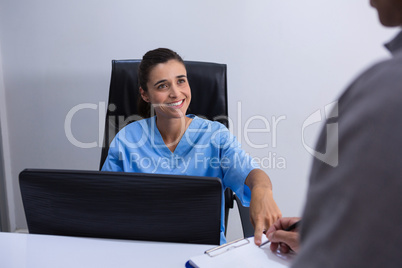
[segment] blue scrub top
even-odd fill
[[[193,119],[182,137],[173,153],[167,147],[156,125],[156,116],[131,123],[122,129],[115,137],[111,144],[107,157],[101,171],[112,171],[144,173],[167,174],[199,176],[217,177],[221,179],[223,187],[223,191],[228,187],[233,190],[245,206],[249,206],[251,194],[250,189],[244,183],[251,170],[259,167],[245,151],[241,149],[240,144],[224,125],[218,122],[206,120],[193,115],[186,116]],[[225,230],[224,213],[224,196],[222,191],[221,228],[221,244],[226,243],[224,234]]]

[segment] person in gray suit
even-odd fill
[[[298,252],[292,267],[320,268],[337,267],[402,267],[401,245],[402,241],[402,31],[391,42],[385,45],[392,54],[392,58],[372,66],[356,79],[343,93],[339,99],[334,113],[338,115],[336,121],[328,121],[327,124],[338,123],[338,150],[326,142],[329,135],[324,128],[318,140],[316,151],[332,157],[334,152],[338,152],[338,165],[335,167],[328,165],[326,159],[314,159],[309,184],[308,194],[300,230],[284,231],[299,218],[281,218],[267,232],[267,236],[271,241],[271,249],[286,252],[290,250]],[[370,0],[371,5],[378,10],[380,22],[387,27],[402,27],[402,0]]]

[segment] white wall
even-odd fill
[[[173,48],[187,60],[211,61],[228,64],[229,114],[234,122],[232,130],[239,136],[247,152],[266,161],[275,153],[275,161],[286,161],[286,168],[271,167],[265,169],[272,179],[276,200],[285,216],[300,215],[303,205],[311,157],[302,145],[301,132],[303,122],[309,115],[333,101],[356,74],[369,64],[388,55],[381,45],[395,34],[395,30],[386,30],[379,26],[375,11],[369,7],[369,1],[275,0],[219,0],[188,1],[182,0],[163,1],[159,0],[135,1],[66,0],[8,1],[2,0],[0,12],[0,34],[5,99],[0,101],[2,116],[8,120],[3,122],[3,142],[9,150],[5,155],[8,173],[10,222],[12,230],[26,227],[18,185],[18,173],[25,168],[98,169],[100,148],[80,149],[69,143],[64,130],[64,120],[69,110],[81,103],[97,103],[107,101],[112,59],[140,58],[148,50],[158,47]],[[72,129],[75,137],[81,141],[90,142],[99,140],[99,128],[104,123],[99,121],[98,111],[88,109],[74,115]],[[272,143],[273,133],[252,133],[248,135],[253,144],[269,144],[268,148],[253,148],[241,131],[252,116],[262,116],[272,123],[272,117],[287,116],[278,124],[275,148]],[[306,133],[308,142],[312,147],[320,126],[311,126]],[[249,127],[260,128],[265,127],[262,120],[254,120]]]

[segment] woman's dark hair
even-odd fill
[[[138,70],[138,76],[139,86],[146,92],[148,91],[147,84],[149,79],[149,75],[153,68],[157,65],[161,63],[165,63],[170,60],[176,60],[184,64],[183,59],[175,52],[169,49],[165,48],[159,48],[154,50],[148,51],[143,57]],[[146,118],[150,117],[151,107],[150,103],[144,101],[140,95],[138,101],[138,112],[141,117]]]

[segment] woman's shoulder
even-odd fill
[[[193,128],[206,129],[206,128],[214,130],[224,130],[228,128],[223,124],[217,121],[213,121],[205,118],[204,117],[191,114],[187,116],[193,120],[191,125],[192,127]]]
[[[219,147],[225,144],[233,142],[235,140],[234,137],[229,130],[225,125],[219,122],[206,119],[198,116],[194,116],[191,124],[189,128],[191,129],[191,133],[198,133],[198,135],[210,140],[213,143],[219,146]]]
[[[144,133],[142,132],[148,133],[152,120],[154,120],[152,117],[151,118],[147,118],[138,120],[127,124],[127,125],[120,129],[118,133],[117,132],[116,137],[123,135],[126,137],[131,134],[136,134],[138,137],[138,133]]]

